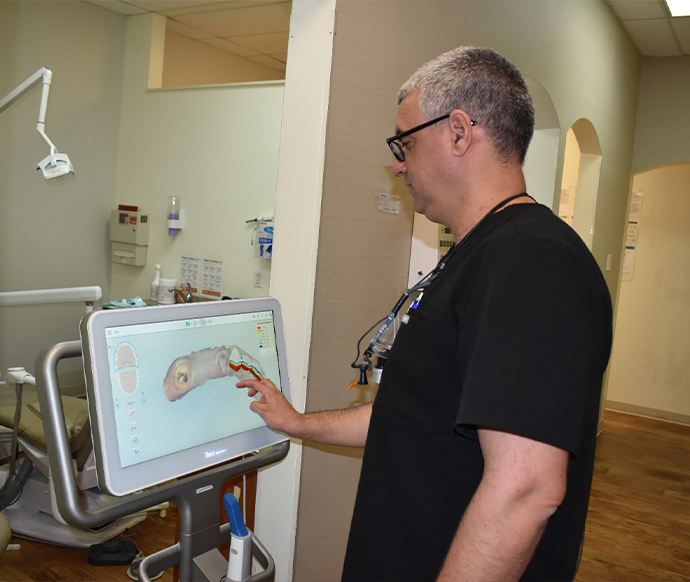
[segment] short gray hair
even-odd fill
[[[526,84],[519,70],[505,58],[491,49],[472,47],[460,47],[443,54],[419,68],[402,87],[398,95],[398,106],[414,89],[419,88],[419,104],[422,114],[431,119],[450,113],[453,109],[461,109],[485,128],[486,133],[500,159],[507,163],[518,160],[522,165],[534,130],[534,105]]]

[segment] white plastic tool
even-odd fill
[[[230,525],[231,533],[231,541],[227,575],[226,582],[250,582],[251,578],[252,543],[252,535],[246,527],[237,498],[231,493],[224,495],[224,502]]]

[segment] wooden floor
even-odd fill
[[[604,430],[598,441],[597,457],[583,556],[577,582],[671,582],[690,581],[690,427],[686,427],[607,411],[604,422]],[[94,567],[87,563],[87,550],[60,548],[23,540],[13,540],[22,545],[21,550],[8,552],[0,559],[0,582],[27,581],[54,582],[101,581],[127,581],[126,566]],[[154,515],[132,530],[133,538],[144,553],[149,554],[173,544],[175,521],[174,510],[165,518]],[[167,571],[160,582],[171,582],[173,578],[171,571]]]
[[[21,544],[21,549],[14,551],[7,551],[0,559],[0,582],[25,582],[29,581],[48,582],[121,582],[131,580],[127,575],[127,566],[92,566],[87,562],[88,549],[65,548],[21,539],[12,538],[11,543]],[[146,556],[174,544],[176,513],[175,507],[171,507],[164,518],[152,512],[146,520],[120,537],[132,539]],[[173,582],[173,572],[171,568],[160,578],[158,582]]]
[[[690,580],[690,427],[606,411],[604,429],[598,440],[595,468],[582,561],[577,578],[578,582],[653,582]]]

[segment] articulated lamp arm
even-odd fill
[[[0,101],[0,113],[9,107],[39,84],[43,83],[37,130],[50,147],[50,155],[38,163],[38,168],[42,170],[45,178],[54,180],[74,175],[73,167],[67,155],[58,153],[54,145],[45,133],[45,118],[52,75],[50,70],[42,67],[12,91]]]
[[[0,101],[0,113],[6,109],[27,93],[41,82],[49,86],[52,78],[52,72],[43,67],[18,86]],[[39,115],[39,122],[45,119],[45,113],[47,104],[48,92],[46,89],[42,97],[41,109]]]

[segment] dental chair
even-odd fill
[[[15,393],[0,393],[0,437],[6,449],[14,447],[13,439],[25,458],[19,462],[17,476],[8,490],[0,499],[0,505],[14,535],[30,538],[49,543],[73,547],[86,547],[107,541],[146,519],[146,513],[122,518],[97,529],[82,529],[71,526],[65,522],[55,504],[55,492],[49,465],[48,450],[40,406],[34,385],[35,380],[22,369],[10,369],[8,375],[11,384],[23,383],[21,413],[16,437],[12,439],[17,405]],[[73,467],[77,474],[78,485],[90,507],[99,507],[105,503],[105,495],[96,488],[95,466],[93,461],[87,402],[81,398],[63,395],[61,398]],[[0,469],[0,486],[6,482],[12,464],[8,463]],[[10,450],[8,457],[15,452]]]
[[[72,547],[86,547],[109,540],[144,520],[146,513],[120,518],[97,528],[80,528],[68,525],[62,517],[55,503],[55,492],[50,470],[48,454],[49,445],[44,431],[42,411],[35,386],[35,379],[22,368],[9,368],[5,382],[0,382],[0,448],[10,462],[0,467],[0,487],[5,484],[14,467],[16,476],[6,492],[0,498],[0,550],[5,547],[2,543],[6,533],[5,520],[9,523],[13,534],[54,544]],[[62,396],[63,420],[68,438],[73,468],[77,476],[79,486],[89,507],[96,508],[107,502],[107,497],[98,489],[93,460],[87,403],[84,399],[71,396]],[[0,293],[0,307],[58,303],[84,302],[88,313],[102,294],[100,287],[80,287],[67,289],[51,289]],[[24,456],[16,470],[13,458],[19,451]]]

